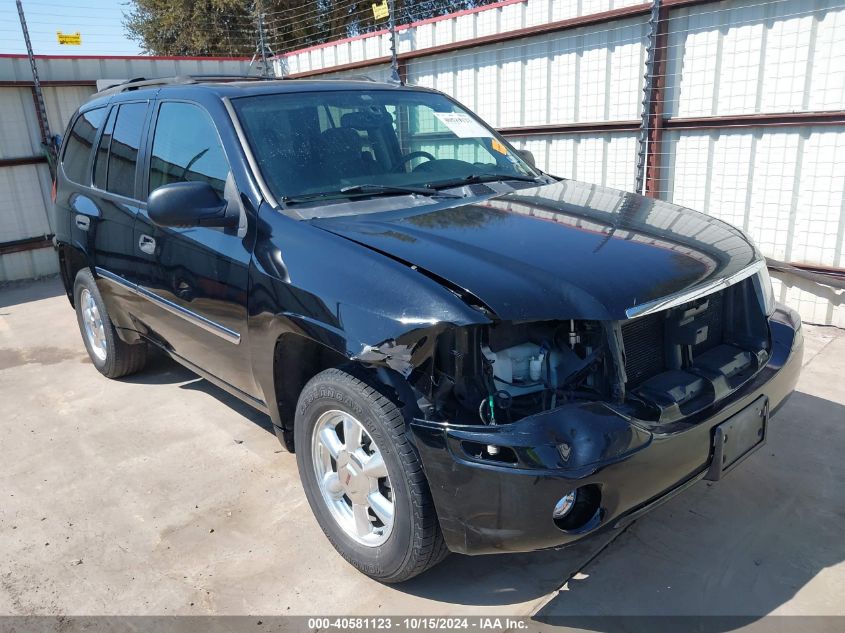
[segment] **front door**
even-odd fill
[[[149,176],[146,194],[163,185],[184,181],[206,181],[230,204],[241,210],[241,227],[229,229],[201,227],[181,229],[155,226],[150,220],[145,209],[141,209],[135,222],[135,244],[142,263],[138,268],[136,282],[140,291],[152,304],[146,323],[151,335],[177,355],[248,395],[255,396],[257,391],[253,377],[246,338],[248,274],[251,253],[245,216],[225,151],[213,121],[205,109],[198,104],[180,101],[161,101],[156,107],[147,162]]]

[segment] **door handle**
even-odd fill
[[[139,239],[139,246],[140,250],[148,254],[152,254],[155,252],[156,244],[155,239],[147,235],[142,234]]]
[[[84,231],[88,231],[90,224],[90,219],[87,215],[77,214],[75,217],[75,223],[78,228]]]

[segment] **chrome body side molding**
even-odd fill
[[[95,270],[98,276],[111,281],[148,300],[171,313],[235,345],[239,344],[241,336],[239,333],[168,300],[120,276],[100,267],[96,267]]]

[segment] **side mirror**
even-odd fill
[[[524,150],[516,149],[516,154],[532,167],[536,169],[536,164],[534,156],[532,152],[528,150]]]
[[[167,184],[157,188],[148,196],[147,209],[148,216],[156,225],[170,227],[237,227],[239,219],[238,214],[227,213],[228,203],[220,197],[207,181],[192,181]]]

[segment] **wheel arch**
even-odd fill
[[[59,262],[59,270],[61,279],[71,306],[75,307],[74,292],[74,284],[76,277],[80,270],[91,267],[88,257],[82,250],[65,243],[59,243],[57,246],[57,251]]]
[[[300,393],[308,381],[320,372],[330,368],[340,367],[349,362],[348,358],[334,349],[310,338],[293,332],[280,334],[276,341],[273,352],[273,393],[281,427],[274,423],[278,437],[289,451],[294,452],[293,430],[296,406]]]
[[[299,397],[307,383],[315,376],[328,369],[341,369],[365,381],[394,402],[401,408],[407,420],[417,412],[417,400],[411,386],[400,373],[386,366],[376,366],[352,359],[332,348],[311,338],[296,333],[288,332],[279,336],[274,347],[273,362],[273,380],[275,401],[281,426],[275,425],[278,437],[289,451],[294,452],[295,448],[293,437],[296,408]]]

